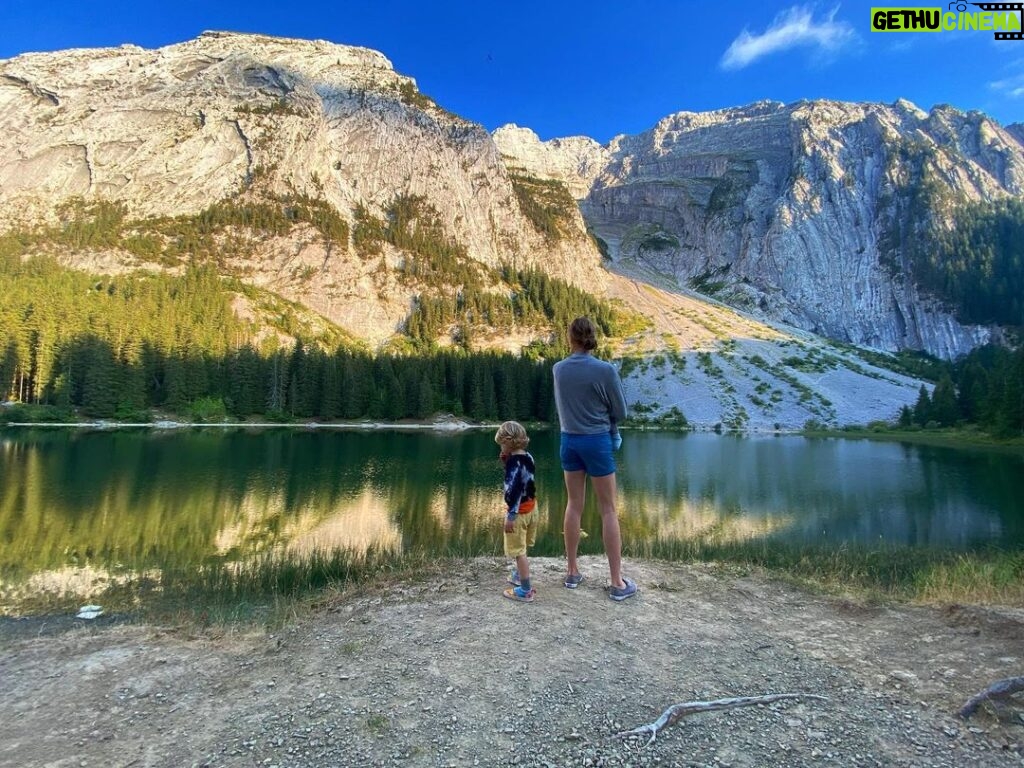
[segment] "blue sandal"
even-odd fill
[[[566,575],[564,582],[565,589],[576,589],[584,580],[584,576],[580,573]]]
[[[533,587],[528,591],[526,591],[520,586],[506,588],[503,592],[503,596],[509,599],[522,602],[533,602],[536,591]]]

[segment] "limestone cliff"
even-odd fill
[[[582,136],[563,138],[542,142],[533,130],[512,124],[500,127],[493,134],[494,140],[506,161],[513,167],[520,167],[533,175],[556,180],[564,184],[577,199],[584,198],[598,175],[604,170],[610,159],[609,151],[591,138]]]
[[[536,266],[592,291],[602,291],[599,254],[574,208],[559,238],[546,237],[522,211],[521,194],[487,130],[446,111],[418,91],[414,80],[396,72],[386,57],[375,51],[331,43],[212,32],[190,41],[151,51],[134,46],[23,55],[0,63],[0,231],[47,218],[68,198],[120,200],[133,218],[195,214],[216,201],[264,195],[298,194],[324,200],[350,220],[357,205],[379,215],[397,195],[422,195],[435,210],[446,232],[475,260],[490,265]],[[415,291],[387,279],[371,279],[371,266],[311,235],[296,235],[255,244],[246,268],[250,280],[311,306],[358,335],[382,342],[402,323]],[[393,266],[401,256],[388,252],[385,260]]]
[[[813,101],[787,105],[769,102],[705,113],[677,112],[640,135],[615,137],[606,147],[591,149],[590,158],[608,158],[602,171],[581,164],[575,185],[587,224],[605,243],[612,259],[645,263],[687,285],[738,307],[833,338],[886,350],[921,349],[946,358],[961,354],[991,338],[996,329],[964,325],[908,280],[894,232],[923,225],[944,226],[944,215],[957,203],[1021,195],[1024,190],[1024,151],[1017,128],[1005,129],[983,115],[942,106],[928,113],[903,100],[891,105]],[[562,153],[558,142],[507,141],[508,128],[495,133],[502,152],[516,162],[561,179],[576,165],[577,152]],[[932,182],[942,205],[915,208],[914,197],[924,178]]]

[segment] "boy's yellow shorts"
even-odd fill
[[[504,552],[506,557],[514,558],[527,555],[527,547],[532,547],[536,542],[537,527],[536,512],[517,515],[512,533],[504,533]]]

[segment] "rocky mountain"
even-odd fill
[[[72,198],[121,202],[133,218],[195,215],[214,202],[302,196],[327,203],[352,224],[358,207],[380,218],[398,196],[422,196],[449,238],[463,247],[470,259],[488,265],[538,266],[574,284],[601,291],[600,256],[574,205],[561,212],[559,238],[544,234],[524,212],[536,191],[529,176],[509,171],[487,130],[439,107],[377,51],[323,42],[212,32],[190,41],[152,51],[129,45],[111,49],[28,54],[0,62],[0,231],[54,216],[60,205]],[[252,243],[240,267],[250,281],[310,306],[355,334],[379,343],[399,329],[420,286],[401,285],[381,270],[378,260],[355,259],[308,229]],[[134,263],[125,253],[77,254],[71,260],[112,271]],[[388,268],[401,264],[402,254],[385,246],[383,257]]]
[[[612,156],[610,151],[591,138],[579,136],[541,141],[535,132],[530,129],[511,124],[498,128],[493,134],[494,140],[506,161],[513,167],[520,167],[538,177],[552,179],[564,184],[576,199],[582,199],[586,197],[596,179],[610,163]]]
[[[962,324],[942,302],[922,291],[909,276],[904,249],[906,237],[921,236],[923,227],[947,227],[949,212],[959,204],[1024,194],[1024,148],[1019,125],[1005,129],[982,114],[940,106],[927,113],[904,100],[891,105],[812,101],[787,105],[769,102],[705,113],[682,112],[666,117],[644,134],[618,136],[603,148],[579,138],[544,141],[513,125],[499,129],[493,136],[508,161],[560,180],[576,191],[588,226],[603,242],[612,260],[643,263],[689,287],[755,313],[835,339],[886,350],[917,349],[950,359],[992,338],[998,329]]]
[[[1013,123],[1006,126],[1006,131],[1024,146],[1024,124],[1018,123]]]
[[[712,113],[671,115],[645,134],[618,137],[605,147],[583,136],[542,142],[530,129],[507,126],[493,133],[440,107],[375,51],[330,43],[218,32],[156,50],[128,47],[22,55],[0,63],[0,233],[16,233],[32,252],[51,253],[70,266],[101,273],[180,268],[197,252],[234,277],[301,304],[376,348],[400,334],[412,308],[425,298],[451,298],[478,267],[490,268],[482,290],[509,293],[492,267],[536,268],[623,306],[646,319],[618,342],[628,396],[640,418],[682,414],[693,424],[744,429],[800,428],[809,420],[841,425],[894,417],[900,406],[914,403],[921,382],[875,366],[879,359],[826,341],[806,331],[884,349],[920,348],[949,356],[987,339],[992,329],[967,327],[884,266],[886,222],[906,215],[906,191],[927,169],[964,200],[1019,194],[1024,177],[1019,139],[981,116],[940,108],[928,116],[910,105],[764,104]],[[520,348],[551,329],[516,328],[502,337],[478,335],[474,347]],[[410,249],[415,245],[447,262],[444,274],[426,274]],[[30,235],[46,225],[64,233],[52,243]],[[402,237],[381,237],[386,223],[406,225]],[[73,216],[91,210],[94,220],[83,225]]]

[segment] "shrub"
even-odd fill
[[[227,408],[222,398],[204,397],[192,402],[189,407],[189,412],[193,420],[201,423],[220,422],[225,420],[227,416]]]

